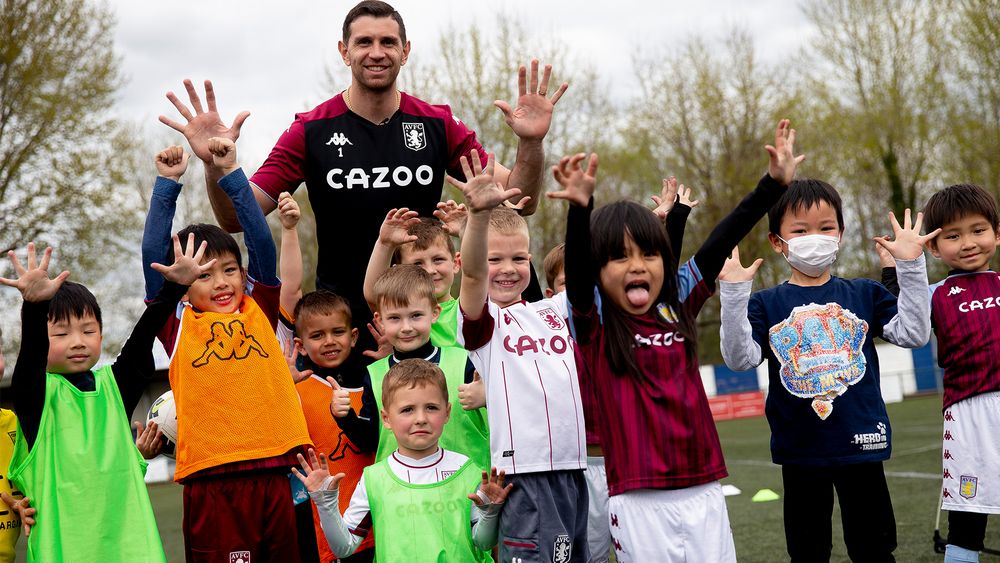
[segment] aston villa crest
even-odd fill
[[[403,127],[404,145],[409,149],[415,151],[422,150],[427,145],[424,127],[424,123],[409,123],[403,122]]]

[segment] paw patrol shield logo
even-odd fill
[[[961,475],[960,480],[959,494],[964,498],[971,499],[975,497],[977,493],[978,478],[974,476]]]
[[[818,417],[825,420],[832,411],[834,398],[846,392],[849,386],[861,380],[866,371],[866,360],[862,352],[868,329],[868,324],[835,302],[824,305],[811,304],[794,308],[786,320],[772,327],[768,333],[772,351],[781,364],[779,375],[783,385],[793,396],[813,399],[812,406]]]
[[[418,151],[426,147],[426,137],[423,123],[407,123],[403,122],[403,128],[404,144],[409,150]]]

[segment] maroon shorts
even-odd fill
[[[296,520],[289,480],[286,474],[277,472],[213,476],[189,481],[183,484],[183,529],[187,563],[262,563],[272,561],[299,561],[299,549],[296,528]]]

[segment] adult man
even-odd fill
[[[333,290],[350,299],[355,327],[371,318],[361,292],[365,268],[382,219],[390,208],[407,207],[429,217],[440,199],[445,170],[462,178],[459,157],[475,150],[485,154],[474,133],[452,115],[448,106],[433,106],[397,90],[396,79],[411,50],[400,15],[388,3],[364,0],[346,15],[339,49],[344,63],[352,69],[351,87],[308,112],[301,113],[277,143],[266,161],[251,179],[257,200],[266,214],[274,209],[279,192],[294,190],[304,179],[317,220],[318,259],[317,287]],[[497,178],[501,183],[521,188],[523,197],[530,196],[524,212],[532,213],[542,184],[544,157],[542,141],[550,125],[553,107],[567,87],[564,83],[546,99],[551,67],[546,66],[539,84],[537,60],[531,63],[530,86],[526,68],[519,69],[519,97],[515,108],[502,101],[495,102],[519,140],[516,162],[511,170],[497,166]],[[210,81],[205,81],[208,112],[202,110],[200,99],[190,81],[184,81],[195,115],[170,92],[167,96],[188,123],[183,125],[161,116],[159,120],[186,135],[194,153],[210,164],[211,158],[203,146],[210,136],[227,136],[235,139],[248,113],[240,113],[228,129],[219,118]],[[239,230],[233,210],[215,184],[219,173],[206,165],[209,195],[220,226],[231,231]],[[369,339],[360,348],[371,348]]]

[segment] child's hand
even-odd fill
[[[339,488],[339,482],[345,477],[345,473],[339,473],[331,477],[328,467],[327,459],[325,454],[321,454],[317,460],[316,451],[310,447],[309,452],[310,461],[307,461],[302,454],[296,454],[303,471],[301,472],[296,468],[292,467],[292,472],[306,487],[309,492],[315,492],[322,489],[329,490],[333,490]]]
[[[150,460],[159,455],[163,447],[163,436],[156,422],[150,421],[144,428],[142,422],[136,421],[134,423],[137,433],[136,446],[144,459]]]
[[[342,389],[336,379],[328,375],[326,379],[332,388],[332,397],[330,410],[334,417],[339,418],[343,418],[349,415],[352,410],[351,405],[350,395],[348,391]]]
[[[719,274],[718,281],[737,282],[751,281],[762,263],[764,259],[760,258],[756,259],[749,267],[743,267],[740,259],[738,247],[735,247],[730,257],[726,259],[722,269]]]
[[[158,175],[175,181],[179,180],[186,170],[190,155],[184,151],[182,147],[178,146],[171,146],[159,152],[155,157],[155,163]]]
[[[688,188],[681,184],[678,188],[679,203],[687,206],[693,209],[700,204],[700,200],[691,200],[691,188]]]
[[[889,217],[894,231],[893,240],[888,237],[874,237],[875,242],[883,247],[897,260],[910,260],[918,258],[923,252],[924,244],[935,237],[941,232],[940,228],[925,235],[919,235],[922,223],[923,214],[918,211],[915,222],[911,225],[911,212],[908,207],[904,212],[904,222],[902,228],[895,217],[894,213],[890,212]]]
[[[504,503],[509,493],[513,487],[513,483],[508,484],[504,487],[505,471],[497,472],[497,468],[494,465],[488,475],[486,471],[482,471],[482,482],[477,492],[467,496],[477,506],[483,506],[487,504],[491,504],[496,505]],[[487,503],[479,496],[478,492],[484,493],[489,499],[489,503]]]
[[[884,248],[876,239],[875,249],[879,258],[880,268],[896,268],[896,261],[886,248]],[[881,237],[885,239],[889,237]]]
[[[195,233],[189,233],[186,249],[181,249],[179,238],[177,234],[173,234],[174,253],[175,259],[173,264],[169,267],[158,263],[152,263],[151,268],[163,275],[166,280],[185,286],[189,286],[195,282],[201,274],[209,270],[216,262],[215,257],[202,264],[208,241],[203,241],[196,253],[194,249]]]
[[[461,157],[461,164],[466,177],[466,182],[461,182],[450,176],[446,176],[447,181],[463,192],[469,211],[474,214],[490,211],[506,200],[520,194],[521,190],[517,188],[506,189],[494,181],[494,155],[490,154],[485,168],[481,168],[481,161],[477,150],[472,150],[471,155],[471,169],[469,159]]]
[[[464,204],[459,204],[452,200],[437,203],[437,208],[432,214],[442,222],[444,231],[449,235],[455,237],[460,237],[464,229],[468,216],[468,210]]]
[[[598,156],[595,152],[589,159],[587,170],[583,171],[578,164],[587,156],[582,152],[571,157],[565,156],[560,160],[559,165],[553,167],[553,174],[557,182],[562,186],[562,190],[545,194],[550,198],[567,200],[572,204],[582,207],[587,206],[596,188],[596,175],[598,167]]]
[[[672,176],[662,180],[661,195],[654,195],[650,197],[657,206],[652,211],[663,221],[676,203],[678,190],[684,188],[683,184],[678,185],[676,177]]]
[[[36,508],[30,506],[30,502],[28,496],[18,500],[7,493],[0,493],[0,499],[12,510],[19,515],[22,525],[25,537],[30,537],[30,528],[36,524],[34,516],[37,512]]]
[[[9,251],[8,255],[13,265],[18,278],[14,279],[0,278],[0,284],[15,288],[20,291],[24,300],[28,302],[37,302],[50,300],[69,276],[69,271],[64,271],[54,278],[50,279],[47,272],[53,248],[48,246],[45,250],[40,265],[36,261],[36,253],[33,241],[27,245],[27,267],[22,266],[13,250]]]
[[[794,180],[796,167],[805,159],[805,155],[794,156],[794,143],[796,134],[795,130],[790,128],[790,121],[782,118],[776,128],[774,146],[768,144],[765,148],[769,155],[769,176],[786,187]]]
[[[379,322],[374,320],[367,324],[368,329],[379,347],[375,350],[366,350],[362,352],[364,356],[372,358],[376,361],[389,356],[393,351],[392,346],[388,339],[385,335]]]
[[[287,230],[291,230],[295,229],[300,218],[300,209],[297,202],[289,192],[282,192],[279,196],[278,203],[279,219],[283,228]]]
[[[294,342],[289,342],[284,345],[283,353],[291,375],[294,384],[301,382],[313,375],[313,370],[303,370],[300,372],[297,368],[296,363],[299,350],[298,346]]]
[[[228,174],[236,170],[239,166],[237,162],[235,142],[227,138],[219,137],[214,137],[208,140],[208,149],[212,156],[213,165],[222,169],[224,174]]]
[[[407,243],[417,240],[417,236],[409,234],[409,229],[419,223],[418,213],[409,209],[405,208],[394,208],[389,211],[380,228],[379,235],[379,242],[387,246],[394,248]]]
[[[460,384],[458,387],[458,393],[459,401],[464,410],[474,410],[486,406],[486,397],[485,386],[478,371],[474,373],[473,382],[466,384]]]

